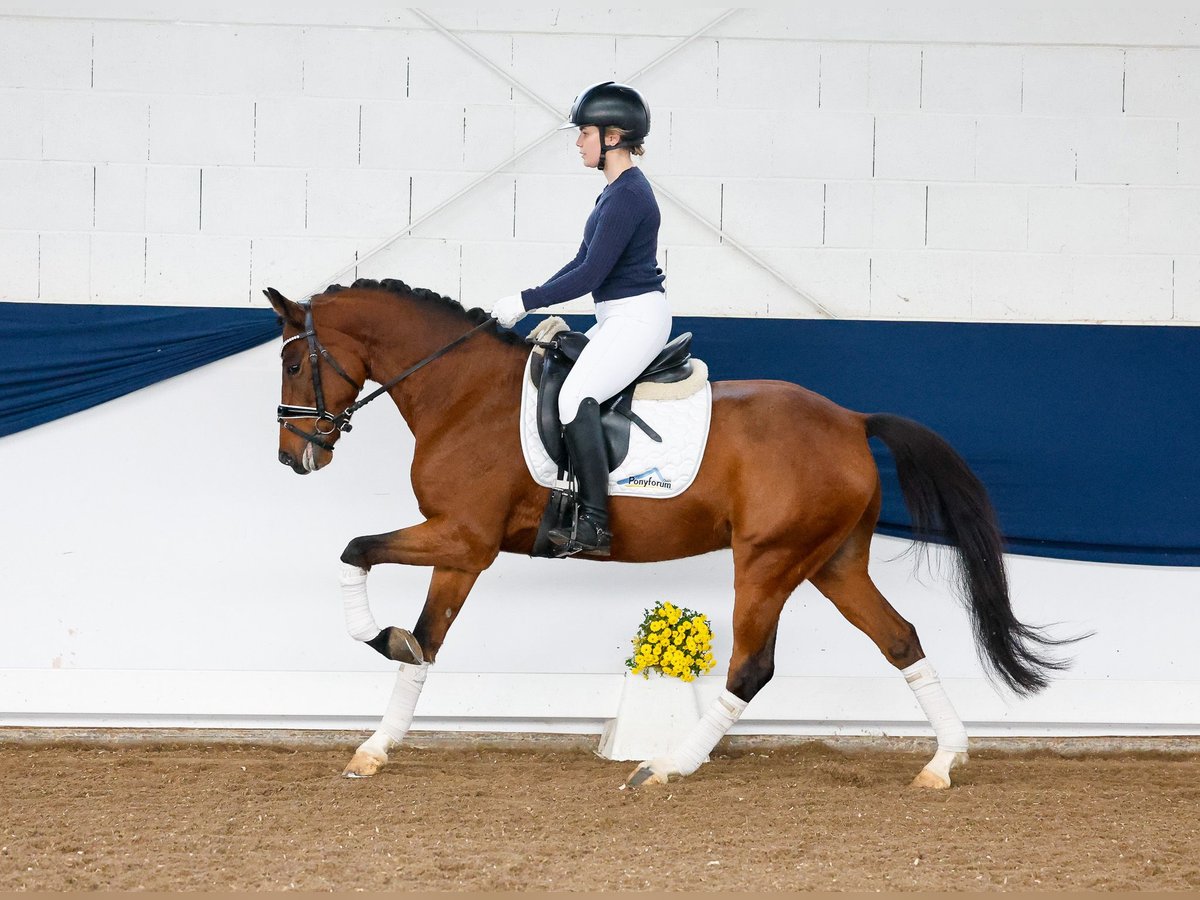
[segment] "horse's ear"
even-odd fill
[[[305,317],[303,311],[299,305],[288,299],[277,290],[269,286],[263,293],[268,299],[271,305],[282,318],[287,322],[298,328],[304,328]]]

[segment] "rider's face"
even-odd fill
[[[598,165],[600,149],[599,130],[597,126],[591,125],[585,125],[580,128],[576,144],[581,156],[582,162],[585,167],[594,168]]]
[[[590,168],[594,168],[599,164],[600,146],[600,136],[599,127],[592,125],[585,125],[580,128],[576,143],[580,153],[583,165]],[[609,145],[615,145],[619,139],[617,135],[611,134],[608,141]]]

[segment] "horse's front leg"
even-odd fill
[[[374,775],[386,762],[388,753],[407,733],[429,666],[434,660],[447,631],[481,571],[491,563],[498,551],[465,529],[448,522],[431,520],[422,524],[383,535],[354,538],[343,553],[342,589],[347,629],[352,636],[400,664],[396,684],[380,727],[361,745],[343,774],[350,776]],[[427,598],[414,633],[392,626],[380,629],[371,613],[365,585],[370,567],[381,562],[435,567]]]
[[[425,603],[413,634],[396,628],[383,629],[381,635],[397,632],[407,636],[411,644],[404,644],[404,651],[412,654],[411,660],[400,660],[395,685],[386,710],[378,728],[358,749],[343,772],[348,777],[362,777],[374,775],[386,764],[390,750],[403,739],[411,725],[416,705],[429,668],[453,620],[480,573],[440,567],[435,569]]]

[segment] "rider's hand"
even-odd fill
[[[502,298],[496,302],[491,311],[491,315],[504,327],[511,328],[514,324],[527,315],[521,295],[513,295]]]

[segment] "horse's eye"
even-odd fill
[[[299,373],[301,367],[299,363],[290,365],[286,368],[287,375],[295,375]]]

